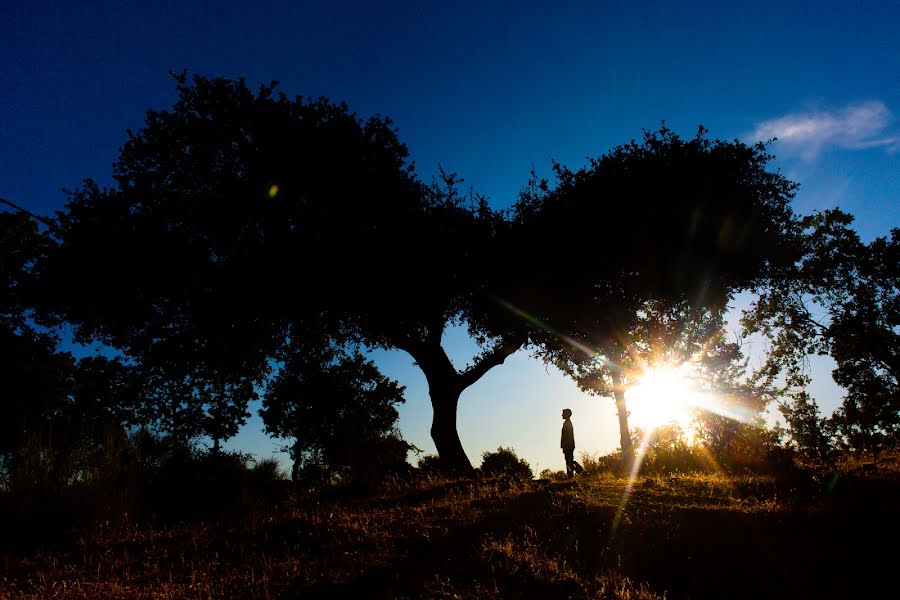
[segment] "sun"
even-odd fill
[[[628,404],[630,424],[645,430],[651,430],[667,424],[676,424],[687,433],[693,420],[693,413],[698,404],[698,394],[691,382],[687,367],[670,367],[666,366],[649,370],[639,377],[635,384],[626,389],[625,395]]]

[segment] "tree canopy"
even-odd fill
[[[304,348],[303,339],[406,350],[426,376],[434,412],[431,434],[443,463],[452,470],[471,468],[456,431],[456,415],[460,394],[519,348],[528,347],[576,375],[592,364],[589,390],[618,393],[630,368],[662,351],[688,356],[707,343],[733,293],[768,281],[795,260],[796,222],[788,206],[795,186],[768,168],[765,147],[706,139],[704,130],[687,140],[664,128],[608,152],[578,170],[555,165],[556,183],[531,180],[511,210],[497,210],[475,192],[463,193],[459,177],[444,172],[430,185],[419,180],[389,119],[378,116],[364,120],[326,99],[287,98],[271,84],[252,91],[243,80],[177,76],[178,100],[170,110],[148,111],[144,128],[129,135],[114,166],[115,188],[103,189],[90,181],[71,193],[66,211],[59,216],[58,244],[39,267],[56,315],[72,321],[80,338],[96,337],[120,349],[144,375],[144,413],[175,430],[208,435],[217,443],[233,434],[246,417],[246,405],[269,378],[272,358],[288,345]],[[465,369],[455,369],[440,342],[448,324],[464,324],[482,350]],[[593,361],[599,355],[607,359],[598,371]]]
[[[576,171],[556,164],[556,186],[535,179],[524,189],[514,214],[523,232],[521,239],[537,241],[522,249],[522,259],[538,276],[521,278],[519,309],[543,325],[532,334],[540,355],[574,376],[584,390],[615,397],[619,413],[622,448],[630,462],[631,446],[623,389],[648,366],[679,363],[719,351],[723,317],[732,296],[740,290],[757,288],[791,266],[798,252],[798,226],[789,204],[796,186],[778,173],[767,169],[771,157],[763,146],[707,139],[702,127],[693,139],[683,139],[664,126],[657,132],[645,132],[643,140],[619,146]]]
[[[56,313],[74,322],[80,337],[96,336],[132,356],[156,387],[147,397],[180,395],[170,413],[198,422],[197,405],[209,415],[198,431],[220,439],[234,432],[228,423],[241,423],[255,386],[266,379],[270,358],[285,342],[288,328],[301,338],[307,329],[324,327],[338,341],[407,350],[427,374],[433,396],[449,398],[436,413],[436,445],[456,465],[469,465],[455,431],[455,403],[461,391],[524,342],[517,319],[495,306],[486,293],[486,276],[497,272],[496,251],[509,224],[481,198],[460,193],[454,175],[428,186],[417,180],[389,120],[378,116],[362,121],[343,106],[324,100],[290,99],[267,85],[254,92],[242,81],[177,77],[179,99],[170,111],[148,111],[145,128],[130,134],[114,167],[115,189],[101,189],[90,181],[74,192],[60,221],[59,248],[42,267],[45,279],[58,291]],[[439,343],[446,324],[463,320],[485,348],[485,354],[464,374],[454,370]]]
[[[0,383],[3,419],[0,423],[0,454],[8,453],[19,447],[31,435],[44,436],[46,428],[44,424],[52,415],[63,408],[70,388],[69,377],[74,361],[70,354],[56,352],[57,340],[52,334],[38,330],[30,320],[34,303],[31,294],[34,264],[48,248],[48,238],[38,230],[38,223],[21,213],[0,212]]]
[[[287,324],[332,318],[337,329],[345,321],[328,301],[354,285],[367,285],[361,276],[372,271],[351,268],[367,255],[346,253],[347,240],[371,243],[372,222],[357,213],[407,213],[412,185],[404,147],[397,139],[388,120],[376,116],[363,123],[342,104],[275,95],[273,84],[252,92],[244,80],[175,76],[179,98],[171,110],[148,110],[145,127],[129,135],[114,166],[115,188],[104,190],[89,180],[72,193],[59,221],[59,245],[40,269],[56,314],[74,323],[79,339],[97,338],[125,352],[145,374],[148,415],[162,418],[166,428],[226,440],[246,418],[246,405],[268,373],[269,361],[284,340]],[[172,407],[160,409],[163,396]]]
[[[803,252],[794,265],[764,289],[743,321],[747,333],[761,333],[773,346],[758,377],[771,385],[779,385],[790,401],[782,407],[801,443],[822,455],[822,433],[815,403],[804,390],[809,381],[808,359],[809,355],[830,355],[836,362],[833,379],[847,391],[842,404],[828,426],[832,427],[846,446],[855,449],[876,451],[886,444],[897,444],[900,433],[900,290],[900,230],[893,229],[890,236],[877,238],[866,245],[851,228],[852,216],[839,210],[828,210],[803,217]]]
[[[357,352],[347,353],[329,345],[314,347],[293,348],[264,397],[261,413],[267,432],[275,437],[291,439],[290,454],[294,461],[293,476],[298,479],[303,469],[322,469],[338,474],[343,469],[349,469],[351,477],[364,477],[371,473],[384,472],[405,462],[409,446],[402,441],[397,429],[398,414],[395,406],[404,401],[402,386],[381,374],[375,364]]]

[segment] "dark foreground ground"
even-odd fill
[[[250,514],[165,528],[132,524],[82,535],[50,550],[7,551],[0,562],[0,598],[543,598],[692,599],[713,598],[900,598],[897,543],[899,539],[900,470],[890,462],[874,471],[857,467],[838,472],[805,472],[785,478],[671,475],[638,479],[622,511],[627,480],[603,474],[570,481],[430,480],[390,485],[371,495],[339,493],[300,494],[287,485],[277,494],[281,499]]]

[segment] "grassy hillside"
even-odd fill
[[[895,570],[900,469],[890,460],[876,471],[853,466],[841,472],[808,471],[781,478],[749,476],[676,475],[638,478],[628,495],[628,480],[602,473],[577,479],[523,481],[503,479],[432,480],[389,484],[373,495],[344,492],[297,493],[286,483],[273,504],[211,522],[196,522],[166,529],[133,523],[94,531],[51,549],[7,553],[0,564],[0,597],[31,598],[511,598],[764,598],[891,597],[900,588]]]

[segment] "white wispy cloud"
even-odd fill
[[[852,104],[835,111],[818,110],[794,113],[758,123],[749,137],[753,141],[765,141],[777,137],[780,153],[798,154],[807,160],[813,160],[824,150],[831,148],[860,149],[883,147],[890,151],[896,151],[900,142],[900,138],[889,130],[894,116],[882,101],[867,101]]]

